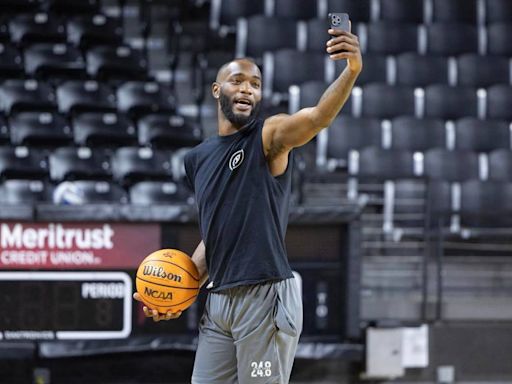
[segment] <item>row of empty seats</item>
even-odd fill
[[[259,14],[263,14],[297,20],[306,20],[312,18],[326,18],[328,12],[343,12],[348,13],[353,21],[362,22],[384,20],[394,22],[408,22],[421,23],[444,22],[482,23],[509,21],[512,17],[512,4],[507,0],[348,0],[224,0],[212,0],[210,24],[213,29],[233,26],[238,18]]]

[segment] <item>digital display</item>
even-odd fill
[[[132,302],[132,282],[130,276],[123,272],[0,272],[0,338],[5,340],[104,339],[127,338],[131,332]]]

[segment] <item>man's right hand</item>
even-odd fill
[[[153,318],[153,321],[158,322],[162,320],[166,320],[175,319],[179,317],[182,313],[182,311],[174,312],[176,313],[170,312],[170,311],[165,314],[160,314],[157,310],[151,309],[144,305],[143,308],[144,313],[146,317],[149,317]],[[136,292],[133,294],[133,298],[138,301],[142,303],[143,303],[142,299],[139,294]]]

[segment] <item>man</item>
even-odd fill
[[[209,293],[204,313],[201,319],[199,340],[192,379],[192,384],[215,383],[288,383],[302,324],[302,305],[300,289],[288,263],[284,241],[286,230],[291,183],[292,149],[306,144],[333,121],[348,98],[355,81],[362,68],[362,60],[357,37],[349,32],[329,29],[332,39],[327,42],[326,50],[332,60],[347,59],[347,66],[343,72],[326,90],[316,106],[303,109],[292,115],[278,114],[263,121],[256,118],[262,96],[262,80],[259,68],[249,59],[237,59],[222,66],[212,87],[213,97],[218,100],[218,116],[219,134],[204,141],[189,152],[184,159],[187,178],[194,190],[199,211],[200,232],[203,240],[192,255],[202,277],[201,284],[209,278]],[[145,313],[156,321],[178,317],[180,313],[163,315],[144,307]]]

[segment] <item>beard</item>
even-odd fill
[[[260,102],[255,103],[252,107],[251,111],[249,115],[238,114],[233,111],[233,103],[228,96],[221,91],[219,100],[222,113],[223,113],[227,120],[231,122],[235,127],[240,128],[250,123],[255,119],[259,112],[260,106]]]

